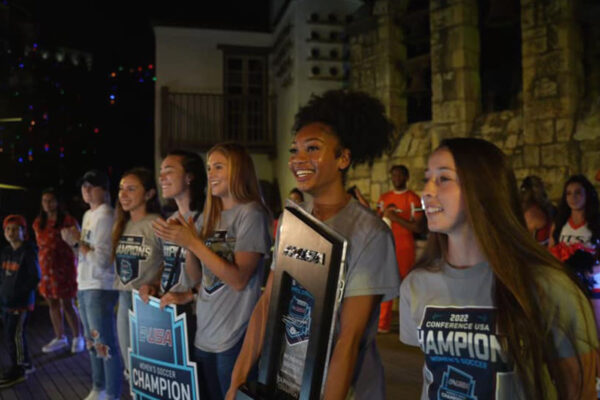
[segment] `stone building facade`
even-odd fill
[[[350,86],[374,95],[383,101],[398,129],[394,150],[370,166],[364,164],[350,171],[349,185],[356,184],[373,205],[381,193],[390,189],[388,170],[392,164],[405,164],[411,171],[410,188],[420,193],[428,155],[443,138],[458,136],[480,137],[495,143],[509,156],[518,179],[534,173],[543,179],[551,199],[559,200],[565,180],[572,174],[583,173],[600,189],[600,183],[593,179],[600,166],[600,30],[593,21],[598,14],[597,6],[588,0],[522,0],[516,2],[520,20],[521,52],[521,76],[518,104],[510,109],[482,113],[480,9],[482,2],[475,0],[430,0],[428,6],[430,45],[429,56],[431,80],[431,119],[409,124],[407,112],[407,82],[410,78],[403,16],[410,11],[410,0],[376,0],[366,23],[360,29],[350,30],[351,67]]]

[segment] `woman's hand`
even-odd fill
[[[176,244],[182,247],[188,248],[198,237],[193,220],[190,216],[187,222],[179,213],[177,218],[173,218],[166,221],[162,218],[158,218],[152,222],[152,225],[155,235],[162,239]]]
[[[144,303],[148,304],[150,295],[151,296],[155,296],[156,295],[158,291],[156,287],[153,285],[145,284],[140,287],[139,292],[140,297]]]
[[[88,252],[92,250],[92,248],[86,244],[82,242],[79,246],[79,251],[85,256]]]
[[[166,305],[173,304],[181,305],[186,304],[193,300],[193,294],[191,290],[185,292],[169,292],[162,296],[160,300],[160,308],[163,309]]]

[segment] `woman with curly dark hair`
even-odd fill
[[[425,251],[413,269],[403,281],[400,292],[400,339],[407,344],[420,347],[425,354],[424,379],[421,399],[466,398],[509,400],[518,399],[596,399],[595,377],[598,360],[598,342],[590,305],[579,285],[566,268],[532,237],[526,229],[515,178],[507,157],[493,143],[473,138],[445,139],[429,158],[422,198],[430,233]]]
[[[389,147],[394,125],[386,118],[384,106],[377,100],[363,93],[337,90],[315,96],[296,114],[293,137],[288,165],[300,190],[310,194],[312,199],[302,204],[303,208],[348,239],[345,292],[336,320],[336,333],[323,390],[325,399],[344,399],[351,392],[356,399],[385,399],[383,367],[375,345],[380,302],[397,296],[399,279],[391,231],[377,216],[354,199],[344,188],[345,177],[350,166],[360,163],[371,162]],[[247,378],[261,351],[264,337],[272,285],[271,272],[264,292],[253,312],[241,352],[236,362],[227,399],[233,399],[237,389]],[[282,388],[293,396],[297,396],[302,379],[303,369],[290,365],[280,368],[279,378],[289,384]],[[309,342],[306,334],[294,339],[295,344],[286,346],[282,360],[295,359],[295,349]],[[303,291],[299,283],[295,282],[291,290]],[[293,324],[293,316],[289,315],[283,319]],[[302,304],[310,308],[310,300]],[[309,309],[305,315],[312,315]]]

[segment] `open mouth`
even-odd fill
[[[294,174],[298,180],[302,180],[307,177],[314,174],[314,171],[310,170],[302,169],[303,170],[298,170],[294,171]]]

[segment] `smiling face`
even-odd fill
[[[466,208],[453,155],[446,149],[442,148],[435,151],[430,157],[428,163],[428,167],[425,173],[425,186],[422,199],[423,204],[427,218],[428,227],[430,231],[447,234],[461,233],[468,225],[466,214]]]
[[[118,196],[121,206],[125,212],[133,212],[141,210],[145,210],[147,197],[146,192],[141,182],[137,176],[133,175],[126,175],[120,180]]]
[[[586,192],[584,187],[580,183],[576,182],[571,182],[573,183],[568,184],[565,190],[566,192],[566,200],[569,207],[572,211],[581,211],[585,209],[586,199]]]
[[[58,203],[53,193],[46,193],[42,195],[41,202],[42,208],[45,213],[49,213],[51,214],[56,212],[57,211]]]
[[[342,186],[342,170],[346,169],[350,163],[349,150],[345,149],[340,150],[340,143],[338,138],[330,132],[330,128],[326,125],[319,123],[312,123],[301,128],[297,133],[291,146],[288,165],[296,180],[296,187],[303,192],[307,192],[314,197],[318,197],[326,193],[335,185]]]
[[[230,196],[229,187],[229,170],[227,157],[218,151],[214,151],[208,156],[207,167],[208,184],[212,195],[222,198],[227,198]]]
[[[182,163],[182,157],[177,155],[169,155],[162,161],[160,169],[159,180],[163,197],[167,199],[173,199],[184,195],[189,189],[189,178],[184,169]]]

